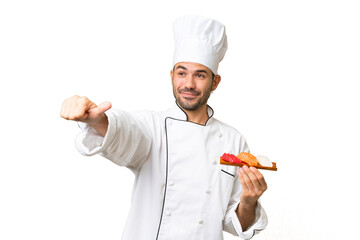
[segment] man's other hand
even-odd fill
[[[105,136],[107,130],[108,124],[108,119],[104,112],[111,108],[111,102],[104,102],[98,106],[94,103],[90,101],[87,97],[82,97],[75,95],[65,100],[62,105],[60,116],[65,119],[70,120],[83,122],[88,124],[97,130],[101,135]]]

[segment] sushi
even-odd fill
[[[226,165],[243,166],[245,165],[250,167],[254,167],[259,169],[263,169],[277,171],[276,163],[275,162],[271,162],[268,157],[260,155],[255,156],[249,153],[245,152],[242,152],[236,156],[232,154],[224,153],[220,158],[220,163]]]

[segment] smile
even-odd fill
[[[185,88],[184,89],[180,89],[179,92],[183,98],[190,99],[192,99],[200,95],[200,92],[197,91],[193,89],[189,89]]]
[[[196,94],[188,92],[181,92],[181,95],[185,98],[194,98],[199,95],[197,94]]]

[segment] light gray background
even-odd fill
[[[278,164],[279,172],[263,172],[270,187],[261,199],[270,220],[268,228],[253,239],[276,239],[283,240],[354,239],[358,231],[359,199],[358,188],[360,119],[359,110],[360,51],[359,14],[360,10],[358,1],[322,1],[318,0],[288,1],[196,1],[192,0],[174,1],[82,1],[78,0],[48,1],[9,1],[0,2],[0,98],[1,102],[0,213],[0,239],[8,240],[33,239],[43,240],[84,239],[120,239],[130,205],[133,176],[131,172],[99,157],[83,157],[74,149],[74,139],[79,130],[76,123],[63,120],[59,116],[62,101],[75,94],[87,96],[95,102],[111,101],[114,107],[126,110],[165,110],[174,103],[169,76],[173,54],[172,21],[185,14],[197,14],[216,18],[227,26],[229,49],[219,69],[222,79],[219,87],[211,97],[209,104],[215,109],[215,117],[234,126],[244,134],[253,153],[266,155]],[[237,239],[226,234],[225,240]]]

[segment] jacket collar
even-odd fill
[[[171,107],[168,111],[167,117],[170,117],[179,120],[187,121],[188,119],[187,115],[178,105],[176,101],[172,108]],[[213,117],[214,113],[213,109],[208,105],[207,106],[207,112],[209,117],[205,125],[207,125],[210,119]]]

